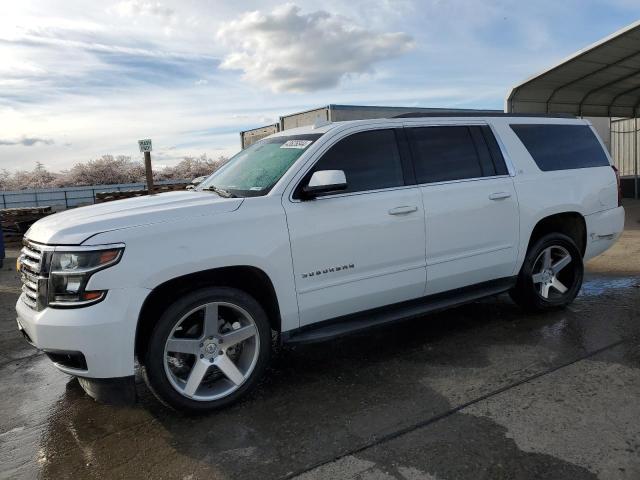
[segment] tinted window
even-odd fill
[[[474,141],[482,173],[482,176],[496,176],[496,171],[493,159],[483,133],[480,127],[469,127],[469,130]]]
[[[469,178],[475,178],[484,176],[481,167],[477,151],[468,126],[452,126],[450,127],[433,127],[409,128],[408,132],[412,147],[414,159],[417,183],[428,183]]]
[[[529,152],[540,169],[544,171],[571,169],[602,166],[608,166],[609,162],[600,143],[590,128],[584,125],[544,125],[520,124],[511,126]]]
[[[508,175],[508,170],[506,166],[505,161],[499,146],[495,137],[489,126],[483,126],[479,127],[482,132],[487,146],[490,152],[494,165],[496,175]]]
[[[353,192],[386,188],[404,185],[402,168],[394,130],[376,130],[354,134],[341,140],[327,151],[315,166],[313,171],[324,170],[344,170],[347,181],[347,188],[339,193]]]

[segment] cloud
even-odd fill
[[[73,97],[74,102],[83,97],[93,97],[152,86],[161,86],[175,88],[179,86],[192,86],[194,82],[206,76],[215,77],[211,70],[219,64],[219,60],[209,54],[190,51],[172,50],[169,45],[148,41],[143,42],[131,37],[114,35],[109,32],[98,32],[88,35],[82,31],[51,28],[43,29],[34,27],[22,29],[10,39],[3,38],[0,29],[0,107],[6,105],[18,108],[30,104],[44,104],[50,101],[64,102],[66,95]],[[19,129],[10,133],[3,132],[5,136],[15,136],[21,133]]]
[[[0,146],[15,146],[19,145],[28,147],[33,146],[39,143],[46,145],[51,145],[55,142],[51,139],[35,137],[23,137],[18,140],[6,140],[0,139]]]
[[[173,9],[165,6],[159,2],[146,2],[138,0],[126,0],[118,3],[112,8],[114,12],[123,17],[130,17],[138,15],[154,16],[169,20],[174,16],[175,12]]]
[[[404,33],[384,33],[368,30],[355,24],[351,19],[324,11],[302,14],[298,6],[287,4],[267,13],[256,11],[244,14],[219,29],[218,36],[232,51],[221,62],[220,68],[243,71],[243,78],[252,83],[269,88],[274,91],[313,91],[336,86],[345,76],[372,72],[375,63],[398,56],[413,48],[414,44],[412,37]]]

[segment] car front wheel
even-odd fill
[[[145,377],[151,389],[165,404],[182,411],[204,411],[220,408],[234,402],[249,391],[258,381],[268,363],[271,345],[271,333],[267,317],[262,307],[253,297],[240,290],[223,287],[199,289],[176,301],[164,312],[152,332],[144,362]]]

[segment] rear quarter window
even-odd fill
[[[511,127],[524,145],[540,169],[544,171],[551,171],[605,166],[609,166],[609,161],[599,141],[589,126],[584,125],[522,124],[512,124]]]

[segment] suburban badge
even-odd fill
[[[302,274],[302,278],[315,277],[326,274],[336,272],[347,270],[355,268],[355,264],[347,264],[339,266],[331,267]]]

